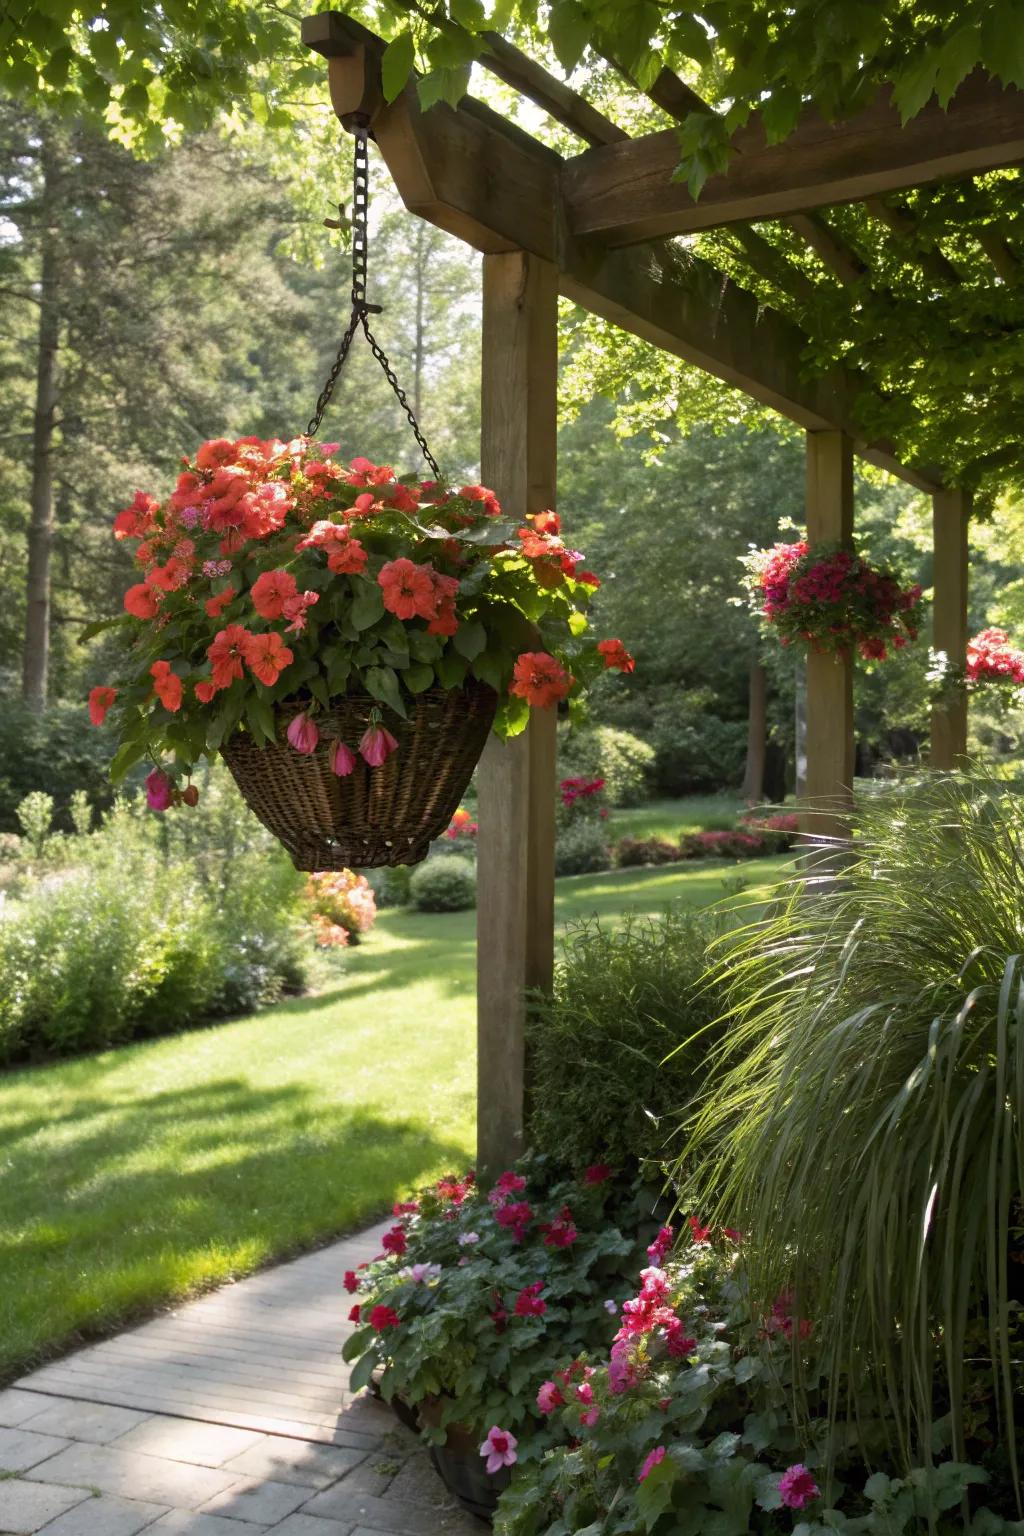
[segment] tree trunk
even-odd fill
[[[42,141],[41,162],[43,177],[40,204],[41,275],[36,387],[33,426],[30,516],[28,542],[27,599],[23,659],[22,696],[32,712],[41,713],[47,701],[50,636],[50,569],[54,522],[52,454],[58,390],[57,359],[59,340],[59,261],[56,222],[56,166],[53,146],[48,136]]]
[[[767,675],[763,664],[757,660],[751,662],[749,677],[748,734],[745,773],[742,792],[744,800],[749,805],[759,804],[763,800],[767,735]]]

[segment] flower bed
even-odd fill
[[[356,942],[371,929],[376,919],[376,902],[374,893],[366,876],[346,869],[312,874],[307,882],[305,891],[317,944],[321,948],[345,947],[351,941]]]
[[[748,859],[784,852],[792,846],[798,831],[798,817],[789,813],[763,817],[747,815],[736,829],[724,829],[682,834],[676,842],[658,838],[637,839],[623,838],[615,847],[616,863],[621,867],[658,865],[704,858]]]

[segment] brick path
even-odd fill
[[[205,1296],[140,1327],[38,1370],[0,1394],[0,1532],[5,1536],[131,1536],[141,1532],[187,1536],[480,1536],[484,1526],[452,1505],[415,1437],[398,1425],[388,1409],[363,1395],[351,1395],[340,1351],[349,1328],[342,1273],[378,1252],[381,1227]]]

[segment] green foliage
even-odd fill
[[[640,737],[629,732],[606,725],[598,725],[568,732],[560,738],[558,752],[558,777],[577,776],[593,778],[602,777],[605,781],[604,791],[608,804],[614,807],[629,807],[639,805],[647,798],[649,778],[655,755],[650,745]]]
[[[830,1411],[839,1412],[848,1390],[859,1404],[887,1397],[897,1408],[894,1429],[907,1459],[930,1445],[932,1421],[949,1411],[954,1455],[962,1455],[966,1426],[984,1399],[1013,1464],[1013,1417],[1020,1412],[1019,1333],[1021,1307],[1019,1209],[1024,1194],[1022,913],[1024,909],[1024,810],[1020,796],[981,776],[938,778],[868,797],[860,809],[853,853],[839,880],[779,889],[777,908],[725,949],[712,981],[729,996],[725,1043],[712,1056],[700,1106],[690,1118],[677,1172],[689,1191],[759,1237],[750,1261],[756,1294],[790,1289],[820,1332],[823,1367],[837,1388]]]
[[[421,912],[455,912],[474,907],[476,903],[476,866],[469,860],[460,856],[447,856],[437,859],[431,858],[413,870],[409,883],[409,896],[413,905]]]
[[[402,907],[409,904],[412,869],[408,866],[372,868],[364,871],[375,897],[376,904],[379,909]]]
[[[527,1158],[503,1175],[488,1197],[466,1180],[446,1180],[419,1195],[419,1211],[405,1215],[384,1241],[394,1253],[359,1274],[360,1327],[345,1341],[344,1357],[356,1363],[352,1385],[361,1386],[381,1366],[380,1389],[386,1400],[398,1393],[409,1405],[439,1398],[440,1423],[429,1430],[430,1438],[443,1441],[445,1424],[457,1421],[483,1436],[493,1423],[520,1436],[529,1433],[536,1454],[545,1440],[543,1420],[536,1402],[537,1390],[554,1362],[609,1345],[616,1326],[605,1301],[624,1302],[656,1226],[657,1188],[627,1178],[590,1183],[557,1177],[545,1159]],[[371,1323],[375,1308],[391,1308],[399,1326]],[[524,1310],[529,1287],[534,1287],[531,1310]]]
[[[941,1456],[896,1478],[880,1453],[877,1420],[850,1425],[836,1452],[836,1470],[829,1469],[826,1427],[818,1416],[798,1421],[793,1414],[793,1383],[802,1371],[815,1382],[819,1375],[812,1344],[797,1340],[787,1301],[779,1297],[760,1327],[751,1322],[744,1269],[727,1235],[701,1228],[702,1241],[689,1245],[680,1262],[646,1271],[630,1322],[658,1307],[660,1320],[620,1338],[609,1361],[591,1361],[586,1379],[597,1411],[591,1424],[583,1422],[572,1384],[581,1374],[568,1357],[548,1365],[559,1400],[544,1438],[558,1433],[558,1444],[539,1458],[532,1440],[499,1504],[494,1524],[496,1536],[685,1536],[846,1532],[848,1536],[887,1536],[1019,1533],[1023,1523],[998,1513],[1003,1490],[992,1485],[987,1467]]]
[[[43,793],[51,797],[55,817],[61,826],[71,826],[70,807],[75,790],[83,790],[95,805],[109,804],[110,790],[106,775],[108,744],[101,732],[90,729],[83,702],[53,702],[42,715],[34,715],[15,697],[0,694],[0,831],[20,830],[17,808],[30,793]]]
[[[659,700],[651,713],[650,740],[655,754],[654,773],[657,792],[667,796],[678,796],[737,785],[741,780],[746,743],[746,724],[739,720],[724,720],[710,710],[711,701],[704,692],[689,700],[684,696]]]
[[[208,786],[211,815],[199,840],[196,826],[175,829],[121,802],[95,833],[44,840],[41,795],[26,813],[30,840],[43,857],[24,874],[0,924],[0,1059],[7,1061],[43,1054],[62,1054],[105,1048],[131,1038],[163,1033],[221,1014],[249,1010],[303,984],[303,963],[297,920],[299,878],[229,789]]]
[[[621,1170],[640,1160],[663,1158],[671,1120],[692,1097],[700,1083],[703,1060],[720,1034],[713,1025],[720,1008],[719,993],[701,988],[709,943],[721,930],[721,919],[711,914],[672,908],[657,920],[627,916],[621,928],[611,929],[589,920],[569,930],[556,968],[553,995],[536,999],[529,1027],[530,1095],[529,1140],[538,1150],[576,1169],[605,1160]]]
[[[558,829],[556,838],[555,857],[555,872],[557,877],[601,872],[611,867],[611,856],[605,824],[598,820],[580,819]]]

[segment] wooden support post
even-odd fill
[[[848,829],[844,811],[852,807],[852,785],[854,764],[853,699],[853,657],[811,653],[807,660],[806,707],[806,801],[801,816],[801,831],[817,840],[845,838]],[[806,496],[807,534],[810,549],[825,544],[851,545],[853,533],[853,463],[851,438],[839,431],[808,432]]]
[[[485,1173],[501,1172],[523,1150],[526,988],[550,988],[553,967],[556,714],[552,711],[534,711],[527,732],[506,745],[491,737],[478,770],[479,812],[478,857],[478,1168]],[[557,325],[557,271],[551,263],[521,251],[484,256],[483,286],[482,480],[496,491],[507,515],[516,520],[554,506],[556,466]]]
[[[962,668],[965,663],[967,640],[968,556],[968,529],[971,507],[969,493],[950,489],[935,493],[933,499],[934,587],[933,610],[933,648],[946,654],[953,665]],[[952,770],[966,754],[968,709],[966,692],[960,691],[936,703],[932,709],[930,762],[934,769]]]

